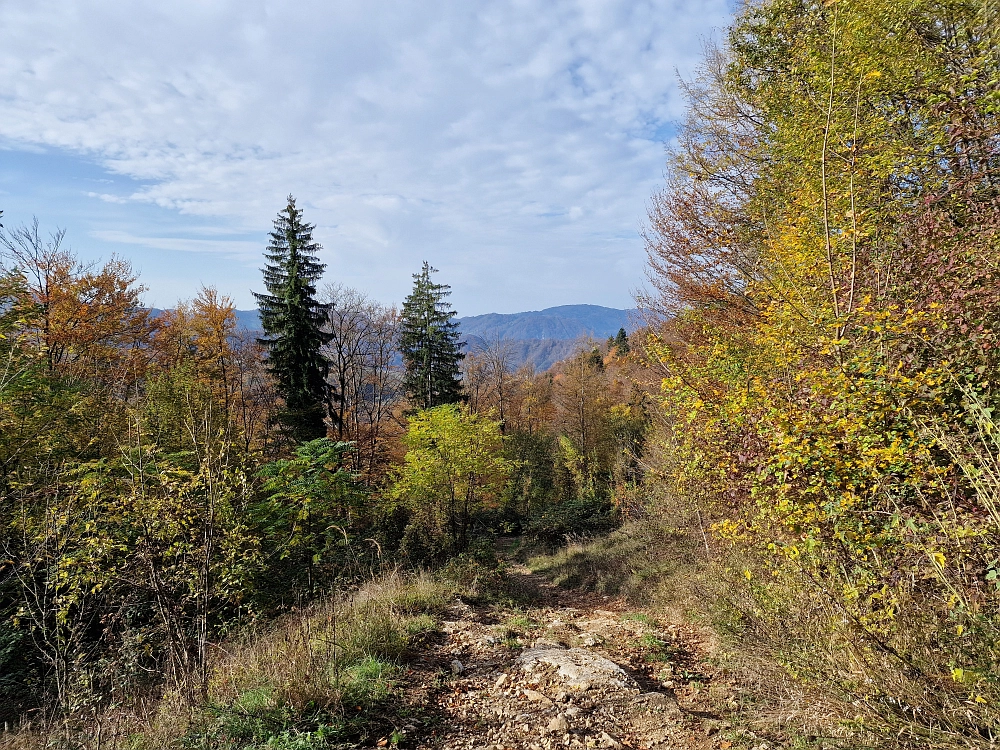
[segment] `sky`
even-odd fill
[[[706,40],[718,36],[731,17],[731,0],[443,0],[428,2],[377,0],[87,0],[1,0],[0,5],[0,206],[7,228],[37,218],[43,230],[66,229],[68,245],[85,260],[123,256],[140,272],[150,306],[168,307],[212,284],[245,309],[254,306],[251,290],[262,291],[260,269],[267,230],[291,193],[323,246],[327,281],[350,285],[387,304],[403,300],[423,259],[440,271],[436,279],[453,287],[452,303],[461,316],[585,303],[631,308],[633,291],[642,285],[645,257],[640,232],[649,198],[662,182],[664,149],[685,109],[678,82],[694,72]]]

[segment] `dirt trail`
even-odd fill
[[[636,748],[644,750],[727,748],[732,744],[722,738],[726,723],[710,710],[708,673],[703,661],[706,651],[697,630],[689,625],[658,623],[650,614],[600,595],[559,589],[521,567],[511,573],[531,604],[520,608],[456,604],[443,624],[443,633],[415,663],[413,676],[420,687],[412,699],[424,705],[426,720],[407,726],[404,746],[440,750],[551,750],[555,748]]]

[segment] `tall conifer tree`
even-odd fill
[[[317,254],[321,247],[312,237],[313,225],[305,223],[293,197],[289,194],[287,206],[277,215],[265,255],[268,262],[262,271],[268,294],[254,293],[259,305],[261,322],[266,336],[259,341],[268,348],[268,366],[277,383],[277,388],[285,403],[279,417],[293,439],[302,442],[325,436],[324,409],[328,393],[326,379],[329,365],[321,353],[321,347],[331,336],[322,329],[327,307],[316,300],[316,283],[321,277],[326,265],[319,262]]]
[[[413,290],[403,303],[400,337],[400,348],[406,369],[404,387],[413,405],[424,409],[460,401],[462,396],[460,363],[464,356],[459,338],[458,324],[453,320],[455,313],[444,299],[450,295],[450,286],[433,283],[430,275],[437,272],[425,260],[421,273],[415,274]]]
[[[614,345],[617,349],[619,355],[627,355],[630,351],[630,347],[628,335],[622,326],[614,338]]]

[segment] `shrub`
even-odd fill
[[[503,561],[498,558],[492,546],[481,542],[468,552],[453,557],[437,571],[438,577],[457,588],[466,597],[472,599],[489,599],[501,594],[506,590],[508,579],[506,567]]]
[[[618,510],[607,500],[591,495],[567,500],[548,506],[528,523],[525,534],[530,540],[553,548],[565,542],[572,536],[590,536],[609,532],[619,525],[620,521]]]

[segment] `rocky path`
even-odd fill
[[[703,661],[706,649],[695,627],[659,622],[653,616],[606,597],[557,589],[523,569],[515,569],[514,575],[532,603],[522,608],[457,604],[443,624],[443,634],[413,666],[422,695],[418,698],[431,718],[408,726],[405,746],[438,750],[550,750],[557,748],[634,748],[642,750],[729,748],[732,744],[723,738],[725,723],[712,710],[711,678]]]

